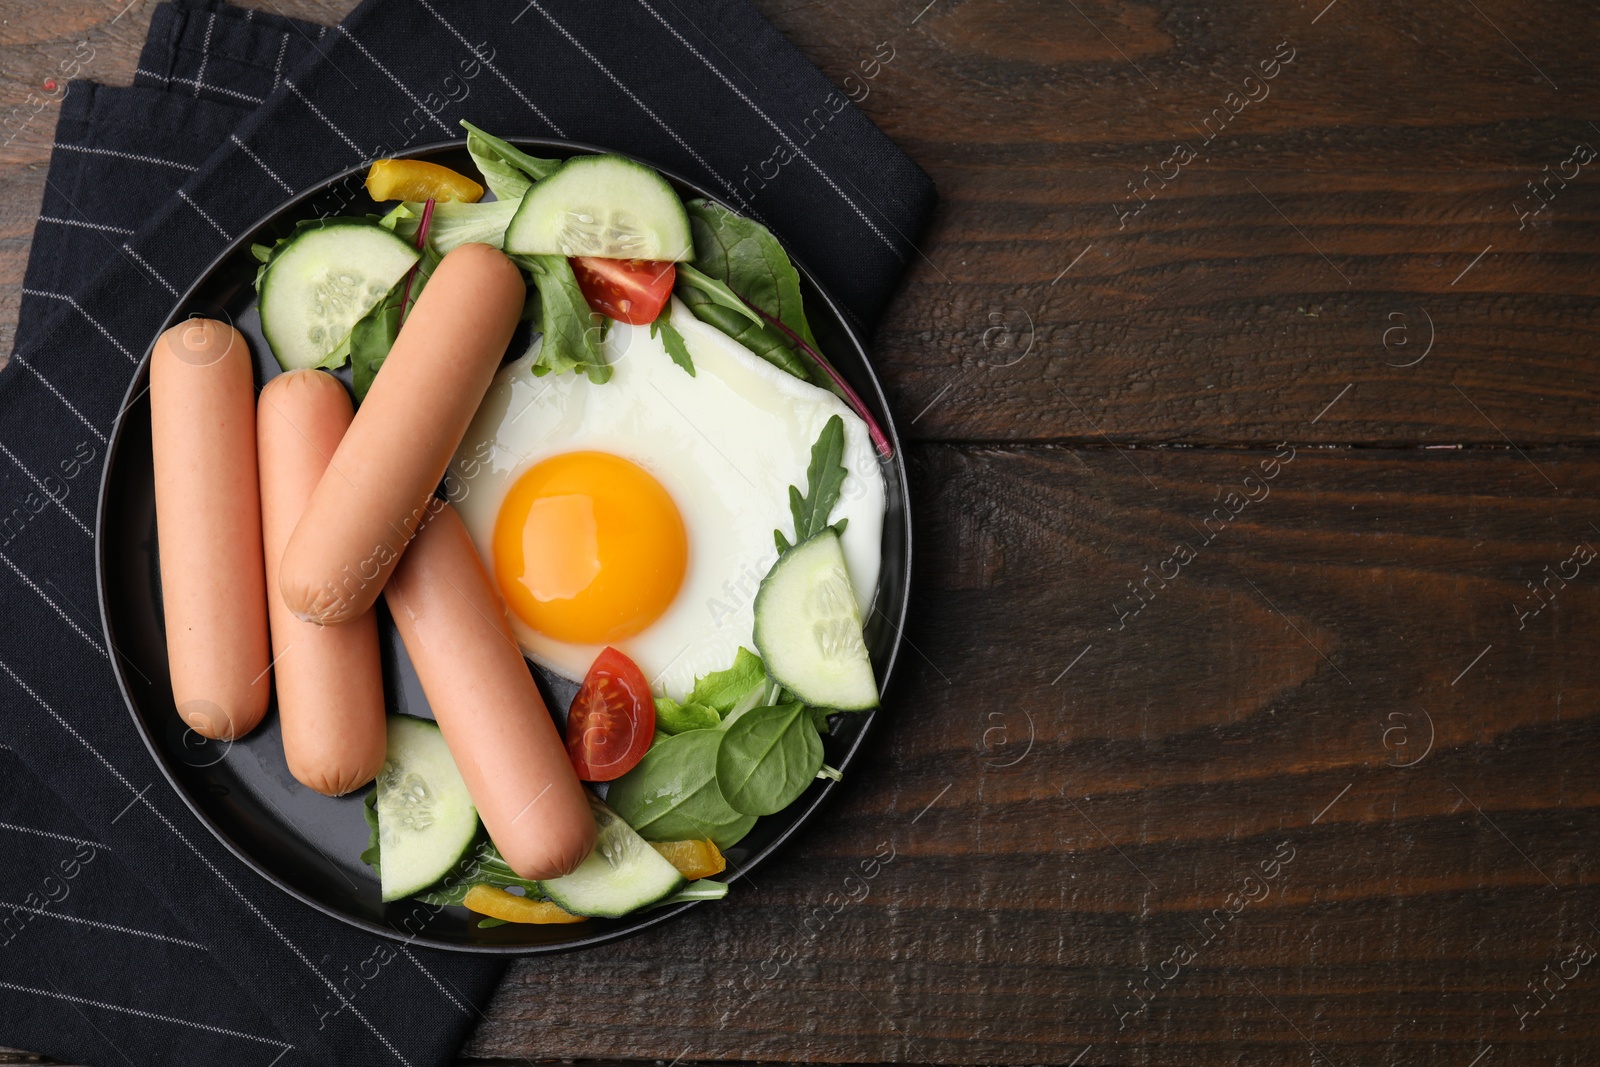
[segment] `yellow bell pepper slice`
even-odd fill
[[[727,861],[714,843],[710,839],[651,842],[652,846],[686,878],[691,880],[715,875],[725,870]]]
[[[587,921],[586,917],[571,914],[552,902],[519,896],[500,888],[483,884],[476,884],[469,889],[463,902],[465,907],[480,914],[512,923],[550,924],[555,923],[575,923]]]
[[[433,200],[475,203],[484,195],[485,188],[477,182],[451,169],[425,161],[410,159],[379,159],[370,166],[365,188],[374,200],[380,202],[395,200],[420,201]]]

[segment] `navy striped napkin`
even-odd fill
[[[16,350],[0,381],[0,1043],[86,1064],[443,1064],[479,1019],[500,974],[500,964],[385,942],[317,914],[258,878],[214,840],[173,793],[140,743],[118,693],[97,612],[93,555],[94,502],[110,434],[129,378],[176,299],[215,256],[288,195],[363,160],[458,135],[462,117],[500,134],[560,136],[621,149],[687,174],[764,219],[818,272],[861,324],[870,328],[896,284],[934,202],[929,180],[743,0],[367,0],[339,27],[323,27],[205,0],[182,0],[157,7],[133,87],[72,83],[62,105],[48,181],[25,282]]]

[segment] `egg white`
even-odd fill
[[[697,370],[694,378],[672,362],[662,341],[647,328],[612,323],[602,349],[614,373],[602,386],[574,373],[533,375],[537,348],[499,371],[462,442],[449,476],[449,492],[491,576],[494,572],[492,536],[500,505],[514,480],[530,466],[556,454],[584,450],[604,451],[628,459],[653,475],[675,500],[688,532],[688,561],[684,581],[673,603],[651,627],[615,644],[637,663],[657,693],[682,700],[697,676],[730,666],[740,645],[753,649],[753,602],[760,582],[778,555],[772,532],[794,533],[788,498],[789,485],[805,487],[811,447],[831,415],[844,420],[846,481],[832,518],[849,520],[842,539],[846,563],[864,619],[871,608],[878,582],[885,503],[885,479],[864,423],[836,396],[783,372],[698,318],[674,298],[670,320],[683,337]],[[529,658],[562,676],[581,680],[602,646],[561,642],[534,631],[508,612],[516,638]]]

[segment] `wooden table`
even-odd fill
[[[461,1062],[585,1059],[1113,1064],[1308,1063],[1476,1066],[1581,1062],[1600,1047],[1600,875],[1592,842],[1600,830],[1600,367],[1600,82],[1593,59],[1600,9],[1583,3],[1193,0],[763,0],[761,7],[837,82],[885,43],[894,52],[862,105],[938,182],[944,205],[873,348],[909,440],[919,547],[911,651],[868,757],[821,824],[720,906],[621,945],[514,966]],[[18,105],[65,41],[94,42],[93,78],[126,83],[150,8],[147,2],[3,0],[0,104]],[[0,317],[12,321],[50,139],[47,118],[0,153]],[[261,6],[333,21],[346,2],[267,0]],[[864,858],[893,853],[872,880],[857,874]]]

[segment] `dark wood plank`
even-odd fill
[[[890,697],[891,719],[827,818],[729,901],[651,935],[577,956],[517,963],[467,1055],[981,1063],[1067,1062],[1092,1043],[1091,1063],[1294,1062],[1313,1057],[1307,1039],[1330,1061],[1466,1065],[1489,1043],[1498,1062],[1567,1062],[1600,1039],[1600,988],[1585,970],[1519,1031],[1516,1006],[1534,1004],[1526,987],[1582,943],[1598,945],[1591,841],[1600,829],[1600,732],[1589,644],[1600,621],[1598,558],[1519,629],[1513,606],[1534,603],[1527,586],[1585,542],[1599,546],[1600,462],[1586,456],[1531,454],[1559,491],[1515,453],[1295,452],[1262,500],[1200,535],[1218,497],[1256,476],[1272,453],[938,448],[916,450],[921,583],[906,672]],[[1121,629],[1113,606],[1185,541],[1197,555]],[[1140,1004],[1128,990],[1186,943],[1198,957],[1120,1031],[1118,1014]],[[859,870],[882,846],[896,857],[869,880]],[[862,896],[830,916],[833,895]],[[1239,894],[1263,898],[1218,915]]]
[[[1555,171],[1579,141],[1600,152],[1600,131],[1590,124],[1600,85],[1586,45],[1600,29],[1600,10],[1562,5],[1431,0],[1398,8],[1340,2],[1313,24],[1325,1],[1286,5],[1247,0],[1193,2],[940,0],[910,24],[925,4],[764,5],[787,34],[840,80],[886,40],[895,51],[862,106],[935,177],[945,203],[874,350],[897,405],[924,439],[1095,440],[1100,429],[1120,439],[1204,443],[1277,440],[1504,443],[1495,426],[1520,443],[1593,438],[1600,377],[1589,357],[1598,333],[1600,174],[1591,164],[1522,230],[1512,205],[1534,206],[1527,184]],[[1140,189],[1150,204],[1123,225],[1116,214],[1138,205],[1128,186],[1157,172],[1181,142],[1200,152],[1173,181]],[[1196,127],[1233,91],[1270,94],[1244,108],[1206,148]],[[1286,40],[1296,57],[1263,87],[1243,80]],[[1313,428],[1306,423],[1348,384],[1355,388]],[[1554,91],[1517,53],[1517,46],[1561,87]],[[1422,354],[1430,333],[1438,340],[1428,361],[1398,368]],[[1492,243],[1494,249],[1455,285],[1455,278]]]

